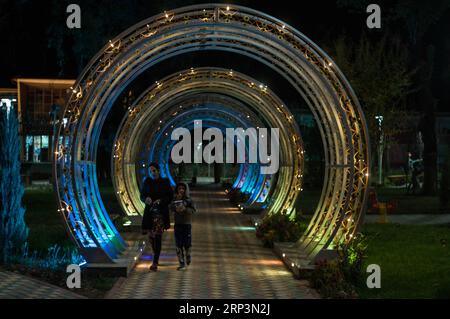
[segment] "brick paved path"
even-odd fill
[[[207,188],[203,187],[192,192],[198,211],[194,217],[193,228],[193,239],[192,264],[184,271],[177,271],[177,262],[174,244],[173,231],[165,232],[163,240],[163,248],[158,272],[149,272],[151,254],[149,250],[144,254],[136,268],[129,277],[113,288],[107,296],[109,298],[209,298],[317,298],[317,293],[308,287],[308,282],[294,279],[292,275],[270,249],[264,248],[255,235],[254,229],[250,224],[248,216],[242,215],[237,209],[232,206],[221,189],[211,187]]]
[[[62,288],[15,273],[7,271],[0,271],[0,299],[79,299],[84,297]]]

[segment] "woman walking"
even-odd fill
[[[145,179],[140,192],[140,198],[145,204],[145,208],[142,223],[142,227],[143,233],[149,235],[149,240],[151,244],[153,252],[153,262],[150,268],[151,271],[157,271],[162,243],[162,235],[164,231],[170,228],[170,219],[168,207],[173,197],[173,191],[169,179],[160,177],[160,166],[156,163],[151,163],[149,167],[150,172],[150,176]]]

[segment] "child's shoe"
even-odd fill
[[[191,249],[189,248],[187,249],[186,250],[186,261],[187,265],[190,265],[191,261]]]

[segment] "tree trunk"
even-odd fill
[[[436,195],[437,191],[437,143],[435,121],[435,115],[432,107],[430,106],[428,111],[424,115],[421,121],[420,126],[420,130],[422,133],[424,145],[423,158],[424,175],[423,192],[424,195]]]
[[[420,98],[423,110],[423,115],[419,124],[419,131],[421,132],[424,145],[423,152],[423,166],[424,172],[423,195],[436,195],[437,191],[437,143],[435,113],[434,111],[435,107],[435,101],[431,92],[429,84],[422,90]]]
[[[378,146],[378,183],[379,185],[383,185],[383,157],[384,151],[383,153],[384,147],[383,143],[380,143]]]

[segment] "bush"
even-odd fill
[[[366,257],[367,246],[367,240],[365,236],[359,233],[348,245],[341,244],[338,250],[338,259],[340,267],[342,270],[345,279],[354,285],[359,285],[363,277],[363,264]]]
[[[22,205],[22,199],[24,192],[24,188],[22,184],[20,172],[20,138],[18,134],[18,121],[16,113],[14,109],[10,111],[3,107],[0,107],[0,263],[8,263],[10,258],[16,254],[20,253],[21,248],[28,239],[29,230],[25,222],[25,209]]]
[[[232,203],[236,205],[236,204],[243,203],[247,202],[250,196],[251,195],[242,192],[238,190],[233,190],[228,193],[228,195],[229,199]]]
[[[264,247],[273,247],[274,242],[294,242],[298,240],[305,231],[307,226],[305,222],[301,220],[297,215],[292,221],[289,216],[285,214],[273,214],[271,215],[266,215],[258,226],[256,230],[256,236],[263,241]]]
[[[40,270],[61,271],[65,271],[66,267],[71,264],[81,264],[84,260],[75,247],[65,248],[55,244],[49,247],[45,255],[43,254],[39,254],[36,250],[30,253],[28,248],[28,244],[25,244],[22,255],[19,255],[12,258],[11,263],[14,264],[19,264],[30,270]]]
[[[357,297],[355,289],[352,284],[345,280],[344,274],[339,264],[338,260],[329,261],[323,260],[316,263],[316,267],[310,278],[311,286],[315,289],[317,289],[321,296],[325,298],[346,299],[355,298]]]
[[[312,287],[318,290],[321,295],[325,298],[348,299],[357,297],[356,288],[361,282],[363,278],[363,265],[367,248],[366,239],[361,233],[353,239],[349,245],[340,245],[338,249],[338,258],[331,261],[323,260],[316,262],[316,267],[311,275],[310,279]]]

